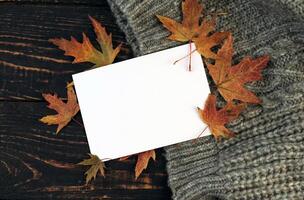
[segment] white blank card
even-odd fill
[[[206,126],[200,119],[196,109],[197,106],[202,107],[209,93],[209,88],[204,69],[201,57],[196,51],[192,55],[192,71],[188,71],[188,66],[189,58],[184,59],[174,65],[174,61],[178,60],[189,53],[189,45],[185,45],[173,48],[113,64],[73,75],[74,82],[91,153],[97,155],[102,159],[109,160],[169,145],[192,139],[197,138]],[[208,128],[201,136],[210,134]]]

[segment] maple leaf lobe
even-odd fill
[[[121,48],[121,43],[114,49],[112,43],[112,38],[111,34],[107,34],[105,28],[96,20],[90,16],[89,17],[94,28],[95,33],[97,37],[97,41],[101,49],[101,52],[94,47],[85,33],[82,33],[82,42],[78,42],[72,35],[70,40],[62,38],[58,38],[50,39],[49,41],[60,48],[61,50],[65,51],[65,55],[74,57],[73,63],[90,62],[96,65],[92,67],[98,67],[110,64],[112,63],[119,52]]]
[[[48,103],[49,103],[48,108],[55,110],[58,114],[54,115],[48,115],[40,119],[40,121],[49,125],[53,125],[57,123],[58,127],[56,131],[56,134],[58,134],[60,130],[68,124],[74,116],[78,113],[79,109],[79,104],[78,106],[76,95],[74,90],[73,87],[68,87],[67,90],[67,103],[64,103],[55,93],[54,95],[48,94],[42,94],[42,95]]]
[[[149,151],[148,151],[138,154],[138,157],[137,162],[135,168],[135,179],[137,179],[139,177],[143,170],[147,168],[149,161],[152,158],[155,162],[156,156],[155,150],[151,150]]]
[[[114,49],[113,50],[112,38],[112,34],[107,34],[105,27],[101,26],[101,25],[97,20],[90,16],[89,15],[89,19],[90,19],[97,37],[97,41],[101,47],[104,64],[103,63],[99,66],[101,66],[113,63],[114,60],[119,52],[120,52],[122,44],[120,44]]]
[[[234,104],[231,100],[221,109],[217,110],[216,105],[216,98],[214,95],[210,94],[209,95],[205,103],[204,109],[197,108],[198,110],[199,115],[201,119],[209,128],[215,139],[217,140],[221,137],[225,138],[229,138],[234,136],[234,133],[225,127],[225,123],[226,124],[236,119],[239,115],[245,108],[246,104],[242,103],[238,104]]]
[[[182,7],[183,19],[181,23],[179,23],[172,19],[164,16],[156,15],[165,28],[169,30],[171,34],[168,39],[176,41],[185,42],[192,41],[195,43],[196,49],[200,54],[206,58],[217,59],[217,54],[210,49],[220,44],[229,34],[229,32],[215,32],[216,27],[216,19],[214,16],[210,19],[204,18],[200,24],[200,18],[202,13],[203,7],[197,0],[186,0],[182,2]]]
[[[183,19],[181,23],[177,22],[174,20],[164,16],[156,15],[166,29],[167,28],[171,33],[171,34],[168,38],[168,39],[182,42],[186,42],[191,40],[195,37],[197,37],[200,33],[202,28],[200,25],[200,18],[203,8],[201,4],[196,0],[187,0],[182,2],[182,7]]]
[[[147,168],[150,158],[152,158],[155,162],[156,156],[155,150],[151,150],[149,151],[148,151],[137,154],[137,160],[135,168],[135,179],[137,179],[139,177],[143,170]],[[119,158],[119,161],[123,161],[129,158],[131,156],[127,156]]]
[[[105,175],[104,170],[105,166],[103,161],[99,159],[99,157],[95,155],[89,154],[90,158],[88,159],[83,160],[82,162],[78,163],[78,165],[90,166],[90,168],[85,172],[86,180],[86,184],[88,184],[90,180],[95,179],[98,172],[104,177]]]
[[[196,48],[197,52],[201,54],[203,57],[211,59],[218,59],[218,55],[214,52],[213,53],[212,48],[220,44],[226,38],[227,38],[230,33],[231,32],[216,32],[210,35],[209,34],[209,33],[205,35],[201,33],[198,37],[194,39],[194,41]]]
[[[207,63],[208,70],[220,93],[226,101],[239,100],[243,102],[252,103],[261,103],[260,99],[252,92],[245,88],[245,84],[249,82],[260,80],[262,79],[261,71],[266,67],[269,60],[269,56],[263,56],[253,59],[249,57],[245,57],[241,62],[231,67],[232,58],[233,54],[233,38],[230,34],[225,41],[223,45],[217,54],[218,58],[216,59],[214,64]]]

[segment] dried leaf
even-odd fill
[[[90,180],[95,179],[98,172],[98,170],[103,177],[104,177],[104,170],[105,166],[103,161],[99,159],[99,157],[95,155],[89,154],[90,158],[88,159],[83,160],[82,162],[78,163],[78,165],[91,166],[85,173],[86,177],[86,184],[88,184]]]
[[[212,34],[210,33],[215,31],[215,18],[210,19],[212,20],[204,20],[202,24],[204,28],[203,30],[198,37],[194,39],[194,41],[196,48],[197,52],[199,52],[203,57],[208,58],[214,59],[218,59],[218,55],[212,51],[212,48],[222,43],[222,41],[230,35],[230,33],[228,32],[216,32]]]
[[[226,101],[239,100],[244,102],[253,103],[261,103],[260,99],[253,93],[244,87],[244,84],[253,81],[262,79],[261,70],[266,67],[269,60],[269,56],[264,56],[253,59],[249,57],[244,58],[240,63],[231,67],[231,64],[233,52],[233,48],[232,43],[233,43],[233,39],[231,35],[227,38],[222,47],[218,52],[219,59],[216,60],[214,65],[212,64],[207,64],[208,69],[210,74],[216,85],[220,93]]]
[[[204,109],[203,110],[199,108],[198,109],[199,115],[202,120],[209,128],[214,137],[218,140],[221,137],[228,138],[234,136],[234,133],[229,130],[224,125],[236,119],[239,115],[245,108],[247,104],[241,103],[236,105],[231,101],[229,101],[226,105],[226,106],[219,110],[216,109],[216,98],[214,95],[210,94],[209,95],[205,103]]]
[[[104,27],[100,26],[102,25],[92,17],[89,16],[90,19],[94,28],[95,33],[97,37],[97,41],[100,45],[101,51],[97,50],[92,44],[87,36],[83,32],[83,42],[81,43],[77,41],[73,36],[70,41],[63,38],[57,38],[48,40],[57,46],[64,51],[65,51],[65,55],[69,56],[73,56],[75,58],[73,63],[88,62],[95,64],[93,67],[98,67],[110,64],[112,63],[119,52],[121,48],[121,44],[114,49],[112,43],[112,35],[107,33]]]
[[[163,26],[169,30],[172,34],[167,38],[169,39],[182,42],[186,42],[189,41],[198,36],[204,27],[200,24],[200,18],[203,8],[201,4],[199,4],[197,0],[186,0],[182,2],[182,8],[183,18],[182,23],[179,23],[167,17],[157,15],[158,19],[162,22]]]
[[[155,162],[156,156],[155,150],[151,150],[149,151],[143,152],[138,154],[137,162],[135,168],[135,179],[137,179],[139,177],[143,170],[147,168],[150,158],[152,158]],[[120,158],[119,161],[122,161],[127,159],[131,156],[127,156]]]
[[[54,95],[48,94],[42,94],[46,101],[49,103],[48,108],[55,110],[59,114],[53,115],[49,115],[44,117],[40,119],[40,121],[49,125],[59,124],[56,133],[57,133],[70,122],[72,118],[76,115],[79,110],[79,105],[78,105],[76,96],[73,87],[67,87],[67,103],[64,103],[55,93]]]
[[[68,83],[66,87],[66,88],[73,87],[74,87],[74,82],[73,81],[69,83]]]
[[[216,21],[215,16],[210,19],[206,18],[202,20],[202,23],[200,23],[200,17],[202,13],[203,7],[197,0],[186,0],[182,2],[182,8],[183,18],[182,23],[179,23],[174,20],[167,17],[157,15],[158,19],[160,20],[164,27],[168,29],[172,34],[167,39],[183,42],[190,42],[189,49],[190,62],[189,63],[189,71],[191,71],[191,54],[193,53],[191,47],[191,41],[195,42],[196,49],[202,56],[206,58],[217,59],[217,54],[212,51],[212,48],[221,44],[224,39],[231,33],[227,32],[215,32]]]
[[[135,168],[135,179],[137,179],[144,169],[146,169],[148,165],[150,158],[152,158],[155,162],[156,156],[156,154],[154,150],[149,150],[151,151],[148,151],[138,154],[138,157],[137,162]]]
[[[128,159],[130,156],[127,156],[119,158],[119,161],[123,161]]]

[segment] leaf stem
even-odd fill
[[[173,63],[174,65],[178,62],[186,58],[190,55],[191,57],[191,54],[195,52],[196,50],[195,48],[194,50],[190,52],[190,53],[183,57],[177,60]]]
[[[191,71],[191,58],[192,52],[191,54],[192,48],[192,44],[190,40],[189,42],[189,47],[190,45],[189,50],[189,71]]]
[[[197,141],[200,137],[205,131],[208,127],[209,126],[205,126],[205,127],[201,133],[199,134],[195,140],[193,140],[193,144],[195,142],[197,142]]]
[[[214,14],[216,14],[218,16],[228,15],[228,12],[219,12]]]
[[[213,12],[208,15],[210,15],[214,17],[217,16],[221,16],[228,15],[228,12]]]
[[[208,126],[205,126],[205,127],[201,133],[199,134],[197,138],[198,138],[204,133]]]

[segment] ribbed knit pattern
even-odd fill
[[[304,1],[302,0],[279,0],[289,8],[293,10],[293,11],[299,15],[304,18]]]
[[[193,200],[198,199],[253,199],[304,199],[304,41],[303,0],[203,0],[207,12],[225,12],[229,14],[218,19],[218,29],[225,30],[231,30],[235,39],[234,45],[235,49],[234,62],[238,62],[246,55],[257,56],[268,54],[272,57],[268,66],[263,72],[264,80],[247,85],[247,88],[256,93],[263,101],[262,105],[252,105],[236,120],[228,127],[238,135],[234,138],[216,143],[211,136],[171,146],[166,148],[167,166],[169,177],[168,181],[173,193],[173,199]],[[181,0],[108,0],[119,25],[126,35],[128,41],[131,45],[136,56],[154,52],[180,44],[166,39],[169,34],[156,19],[155,14],[167,16],[177,20],[181,20]]]

